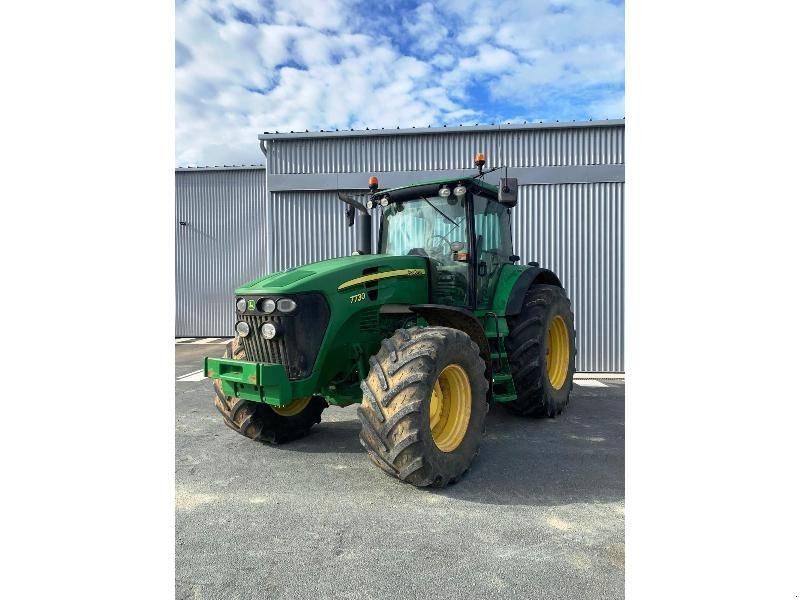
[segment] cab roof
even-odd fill
[[[434,180],[422,181],[387,189],[378,190],[372,194],[372,197],[379,197],[388,196],[392,199],[397,199],[397,196],[406,196],[416,188],[424,188],[419,191],[429,192],[433,190],[434,194],[438,188],[446,184],[453,184],[462,183],[466,185],[476,187],[487,194],[497,198],[498,187],[485,182],[481,179],[471,176],[464,177],[462,176]]]

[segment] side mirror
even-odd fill
[[[357,201],[352,197],[341,192],[337,192],[338,199],[344,203],[345,203],[345,214],[347,226],[352,227],[354,223],[355,211],[357,207],[366,212],[366,210],[361,203]]]
[[[498,187],[498,201],[509,208],[516,206],[518,198],[518,182],[517,178],[501,178]]]

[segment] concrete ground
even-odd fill
[[[226,428],[213,404],[211,383],[196,376],[176,382],[176,597],[181,598],[262,598],[266,599],[369,598],[521,598],[622,598],[624,585],[624,383],[604,380],[605,387],[575,386],[569,407],[558,419],[530,420],[510,416],[499,405],[491,408],[480,453],[469,472],[457,485],[437,491],[420,490],[389,477],[369,462],[358,441],[359,424],[353,407],[328,409],[310,437],[276,448],[253,442]],[[225,347],[218,344],[176,345],[176,378],[200,369],[203,356],[221,356]]]

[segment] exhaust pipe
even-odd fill
[[[345,213],[348,227],[353,226],[355,220],[356,228],[357,250],[358,254],[372,254],[372,216],[369,209],[372,209],[372,200],[368,201],[366,206],[360,201],[353,196],[349,196],[341,192],[337,192],[337,196],[342,202],[346,204]],[[370,193],[373,194],[378,190],[378,178],[375,176],[371,176],[368,181]]]
[[[357,249],[360,254],[372,254],[372,215],[368,212],[361,212],[359,211],[356,217],[356,223]]]

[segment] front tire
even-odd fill
[[[290,441],[307,435],[313,425],[320,422],[323,409],[327,406],[324,400],[318,397],[301,398],[286,407],[276,408],[269,405],[227,396],[223,392],[220,381],[214,378],[213,383],[216,395],[214,401],[216,407],[222,415],[226,425],[238,433],[251,439],[271,444],[278,444]],[[246,360],[244,349],[238,336],[226,345],[224,357],[238,360]]]
[[[397,330],[392,337],[384,340],[378,353],[370,359],[371,370],[361,385],[364,394],[362,404],[357,411],[362,425],[360,440],[371,461],[389,475],[419,487],[429,486],[442,487],[455,482],[465,473],[478,451],[488,408],[487,398],[488,384],[484,373],[485,365],[477,345],[462,331],[445,327],[416,327]]]
[[[575,338],[574,321],[570,303],[565,291],[557,286],[538,284],[532,286],[526,294],[520,315],[508,319],[510,332],[506,340],[506,349],[517,394],[517,400],[503,404],[511,412],[526,416],[543,416],[554,417],[562,412],[568,403],[572,387],[575,364]]]

